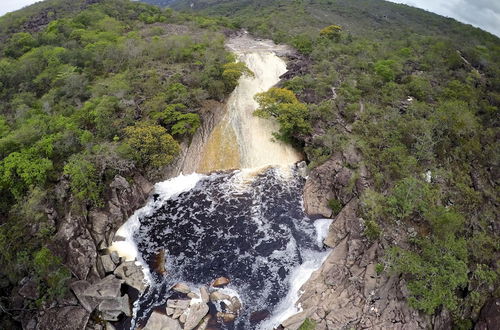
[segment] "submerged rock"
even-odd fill
[[[220,277],[216,279],[215,279],[213,283],[212,284],[213,287],[222,287],[230,283],[230,280],[228,278],[224,277]]]

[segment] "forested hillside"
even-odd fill
[[[181,12],[126,0],[48,0],[0,17],[0,329],[18,329],[23,313],[50,308],[68,299],[68,281],[77,277],[56,253],[55,234],[66,214],[87,216],[89,209],[102,207],[109,183],[118,174],[129,180],[138,173],[155,180],[180,152],[180,142],[188,141],[201,124],[200,112],[207,100],[222,101],[233,90],[240,75],[246,71],[224,47],[224,32],[244,28],[254,35],[292,45],[299,52],[289,62],[289,70],[279,87],[257,97],[261,107],[256,115],[276,118],[281,126],[275,136],[304,150],[311,171],[338,154],[355,149],[362,161],[346,164],[359,178],[361,166],[369,170],[369,185],[360,198],[359,216],[364,219],[364,238],[382,245],[386,254],[377,261],[377,273],[401,274],[408,283],[409,304],[418,311],[432,315],[449,310],[455,329],[470,329],[478,319],[482,307],[493,298],[500,298],[498,186],[499,176],[500,39],[484,31],[414,8],[376,0],[255,0],[145,1],[158,5],[170,5]],[[334,216],[346,205],[344,200],[333,198],[328,202]],[[353,179],[344,188],[347,195],[355,190]],[[29,283],[28,294],[16,294]]]
[[[484,31],[415,8],[379,1],[362,0],[258,1],[178,1],[172,7],[228,18],[236,26],[248,29],[251,33],[293,45],[303,56],[290,64],[294,71],[280,86],[288,90],[273,90],[259,98],[262,108],[257,114],[276,117],[282,125],[278,137],[302,146],[307,154],[311,169],[315,168],[335,154],[353,147],[360,152],[372,180],[370,187],[361,197],[362,205],[359,211],[365,220],[365,234],[368,239],[382,242],[386,247],[386,255],[377,266],[377,272],[400,272],[407,279],[411,306],[428,314],[435,314],[444,308],[452,313],[456,328],[470,328],[484,303],[491,297],[499,297],[499,286],[498,157],[498,114],[500,103],[500,39]],[[342,201],[332,199],[330,204],[335,214],[343,207]],[[297,102],[289,92],[293,92],[306,107]],[[348,164],[352,169],[359,170],[360,164]]]
[[[224,38],[216,21],[174,13],[171,9],[163,10],[149,5],[118,0],[102,1],[71,1],[49,0],[0,18],[0,174],[0,304],[3,321],[1,329],[14,329],[15,325],[6,319],[34,308],[44,308],[66,295],[70,272],[52,252],[55,248],[53,238],[65,213],[86,215],[88,208],[103,206],[103,195],[110,180],[118,174],[128,178],[139,172],[150,178],[157,174],[157,169],[169,164],[180,151],[179,142],[189,138],[200,125],[199,110],[207,99],[221,100],[233,89],[240,74],[231,54],[224,49]],[[12,288],[24,277],[23,284],[28,281],[35,292],[30,298],[15,302],[10,297]],[[71,195],[65,193],[68,187]]]

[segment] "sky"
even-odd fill
[[[436,13],[443,16],[451,17],[461,22],[467,23],[481,28],[494,34],[500,37],[500,0],[387,0],[392,2],[401,3],[420,8]]]
[[[500,0],[387,0],[392,2],[403,3],[420,8],[445,16],[454,18],[459,21],[477,26],[500,37]],[[16,10],[33,3],[38,2],[38,0],[0,0],[0,17],[8,12]]]

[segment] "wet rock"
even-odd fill
[[[37,299],[39,295],[38,288],[38,286],[35,281],[31,280],[28,280],[19,290],[18,292],[22,297],[33,300]]]
[[[116,266],[114,262],[112,260],[110,255],[103,255],[100,257],[104,272],[107,273],[111,273],[115,270]]]
[[[212,284],[213,287],[222,287],[230,283],[230,280],[228,278],[224,277],[220,277],[216,279],[215,279],[213,283]]]
[[[238,313],[242,306],[242,305],[238,297],[237,297],[234,296],[230,298],[230,303],[228,307],[228,308],[231,312],[235,314]]]
[[[167,302],[167,306],[168,308],[179,309],[183,310],[188,308],[190,304],[190,300],[183,300],[169,299]]]
[[[196,303],[190,306],[190,307],[187,314],[187,318],[184,326],[184,330],[191,330],[198,326],[200,322],[207,314],[209,310],[208,304],[200,302],[202,303]]]
[[[49,309],[44,311],[42,316],[39,319],[37,327],[37,330],[52,330],[56,329],[61,330],[84,330],[87,324],[89,319],[90,313],[80,306],[65,306],[67,307]]]
[[[109,275],[93,285],[89,286],[83,293],[84,296],[101,299],[113,298],[120,297],[121,293],[121,286],[123,281],[118,279],[112,275]]]
[[[209,302],[209,295],[208,291],[206,287],[201,287],[200,289],[200,293],[202,301],[202,302],[207,303]]]
[[[136,265],[134,261],[126,261],[120,265],[115,269],[114,274],[118,277],[124,280],[125,283],[130,286],[135,288],[141,292],[145,291],[146,285],[144,282],[144,275],[140,266]]]
[[[211,293],[210,294],[210,300],[212,301],[229,300],[230,300],[231,297],[230,296],[223,293],[219,291],[215,291]]]
[[[193,292],[189,292],[187,295],[189,298],[194,299],[200,299],[200,296],[197,294]]]
[[[156,312],[153,312],[143,330],[182,330],[182,328],[178,320],[175,320],[163,314],[159,313],[155,311]]]
[[[232,322],[236,319],[236,315],[231,313],[218,312],[217,315],[218,318],[222,319],[224,323],[227,323]]]
[[[187,284],[183,283],[178,283],[172,287],[173,290],[177,292],[188,294],[192,291],[191,290],[189,286]]]

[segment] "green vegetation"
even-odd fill
[[[280,88],[271,88],[269,91],[257,94],[255,98],[259,104],[259,108],[253,113],[256,115],[263,118],[275,117],[280,125],[279,132],[275,136],[279,139],[290,142],[293,142],[295,136],[302,135],[309,133],[311,128],[307,121],[308,111],[307,106],[299,101],[292,91]]]
[[[444,307],[452,313],[456,327],[473,324],[486,300],[499,294],[499,251],[498,212],[494,202],[498,200],[497,177],[493,169],[498,168],[498,113],[500,106],[500,39],[481,30],[410,7],[372,0],[238,1],[197,0],[194,10],[231,20],[233,25],[244,27],[254,34],[290,44],[306,57],[300,72],[282,84],[283,89],[273,89],[256,97],[260,105],[257,115],[277,118],[281,126],[278,137],[303,146],[312,167],[327,160],[332,154],[353,146],[359,151],[374,183],[361,197],[360,213],[365,221],[365,237],[370,240],[382,240],[396,233],[407,232],[407,241],[389,251],[384,262],[386,271],[399,272],[406,278],[411,297],[409,302],[416,309],[432,314]],[[191,11],[182,1],[173,6]]]
[[[299,328],[299,330],[312,330],[316,329],[316,323],[312,320],[307,318],[302,324]]]
[[[86,215],[90,207],[102,207],[107,185],[117,173],[128,179],[139,173],[151,177],[161,167],[170,164],[180,151],[179,143],[191,137],[201,125],[199,111],[207,99],[222,100],[231,92],[241,74],[251,74],[224,49],[223,23],[219,20],[175,13],[169,9],[163,10],[149,5],[122,0],[90,1],[49,0],[0,18],[0,266],[0,305],[8,309],[6,297],[10,296],[12,287],[26,276],[38,284],[39,300],[26,303],[25,308],[48,304],[64,295],[70,275],[59,257],[52,254],[51,246],[57,245],[55,234],[60,224],[48,215],[56,212],[61,218],[71,209],[73,214]]]
[[[333,212],[332,215],[335,216],[339,214],[343,207],[344,206],[340,200],[336,199],[330,199],[328,202],[328,206],[332,211]]]

